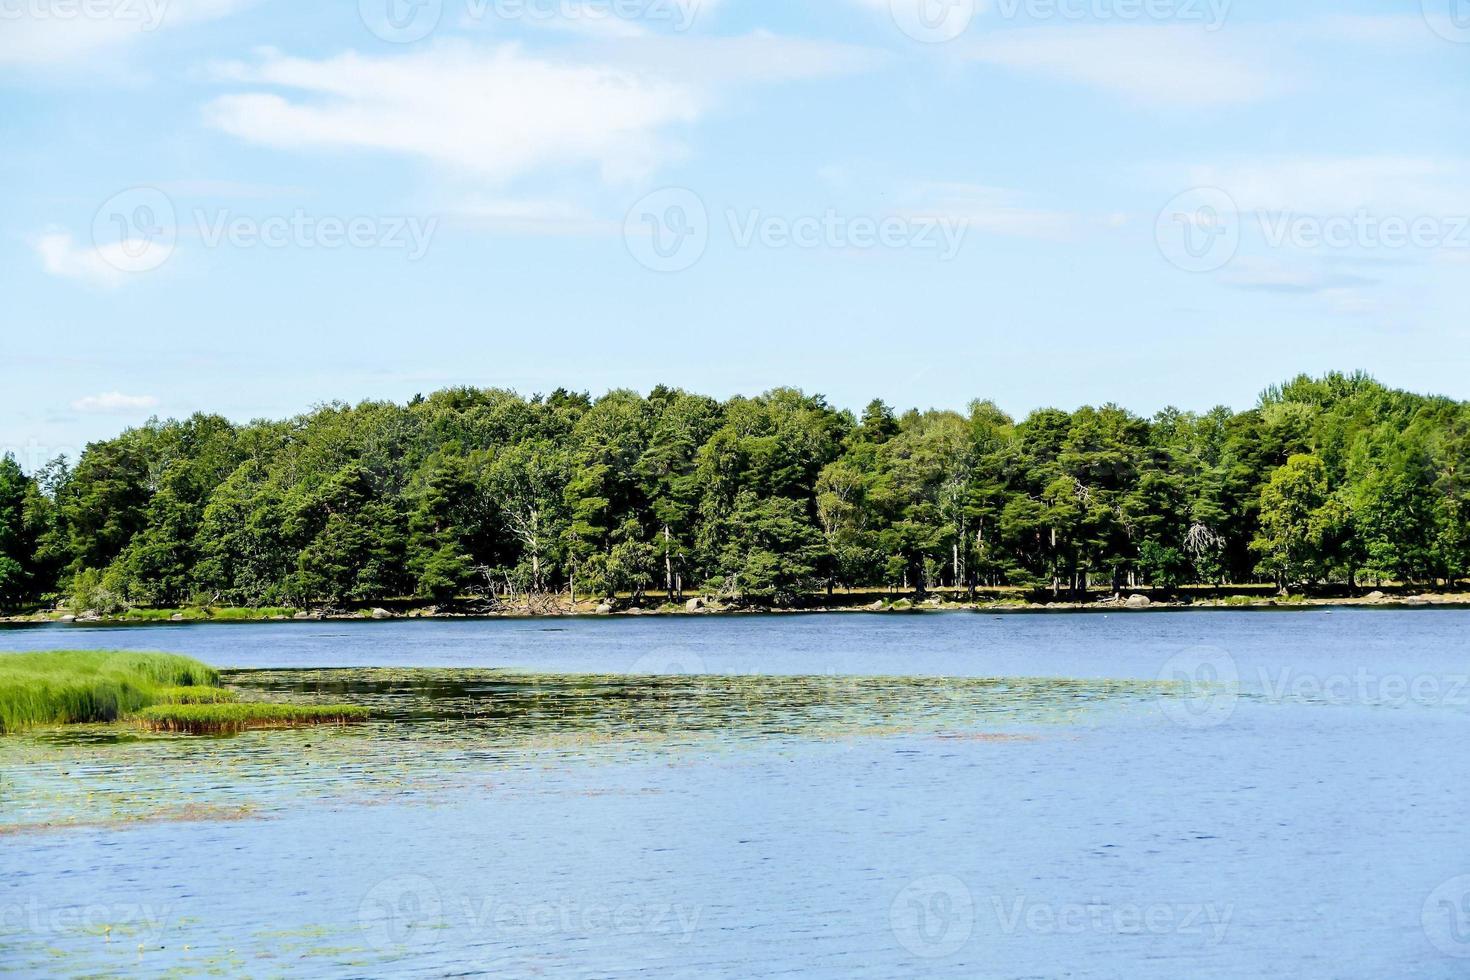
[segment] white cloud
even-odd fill
[[[75,412],[93,414],[125,414],[155,408],[159,403],[159,398],[149,395],[127,395],[116,391],[81,397],[71,403],[71,407]]]
[[[991,33],[968,49],[968,58],[982,63],[1088,85],[1140,103],[1169,107],[1210,106],[1253,103],[1282,93],[1292,81],[1252,35],[1243,38],[1227,31],[1209,32],[1195,26],[1126,26],[1107,26],[1023,28]]]
[[[290,57],[266,50],[254,64],[225,66],[222,73],[235,81],[290,90],[296,94],[254,91],[218,97],[205,108],[210,124],[245,140],[282,148],[382,151],[410,156],[497,184],[549,168],[597,166],[608,181],[635,179],[684,154],[683,144],[670,131],[700,119],[717,100],[721,83],[789,80],[853,71],[867,63],[855,49],[757,35],[723,40],[657,38],[633,39],[574,58],[542,58],[511,43],[487,47],[457,43],[391,57],[349,53],[322,60]]]
[[[595,162],[607,173],[638,173],[677,152],[677,146],[659,134],[670,125],[695,119],[701,107],[698,95],[688,86],[628,72],[557,64],[526,55],[516,45],[502,45],[486,53],[462,46],[395,57],[367,57],[351,53],[320,61],[268,54],[259,65],[237,70],[240,80],[298,90],[309,97],[298,101],[271,92],[230,95],[215,100],[206,110],[209,123],[240,138],[283,148],[368,149],[406,154],[501,182],[547,165]]]
[[[157,242],[142,240],[112,243],[99,248],[77,244],[69,232],[51,232],[36,238],[34,248],[48,274],[98,287],[115,288],[127,282],[131,276],[129,269],[154,268],[165,260],[170,246]],[[145,250],[143,255],[138,254],[139,249]]]
[[[166,29],[228,16],[256,0],[89,0],[79,4],[29,2],[6,4],[0,12],[0,67],[56,68],[85,66],[99,53],[140,42]]]

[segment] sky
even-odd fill
[[[1470,0],[331,0],[0,0],[0,446],[29,468],[156,416],[288,417],[325,401],[396,400],[453,385],[509,387],[527,393],[673,385],[721,397],[793,385],[855,410],[877,396],[900,408],[958,408],[987,397],[1011,413],[1114,401],[1138,412],[1252,405],[1263,387],[1303,372],[1366,370],[1394,386],[1470,399]]]

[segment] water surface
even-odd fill
[[[210,739],[148,735],[114,725],[32,733],[0,741],[0,965],[18,975],[144,974],[385,975],[757,976],[1464,976],[1470,952],[1470,830],[1464,745],[1470,732],[1470,614],[1461,611],[1335,610],[1114,615],[854,615],[592,620],[52,627],[0,630],[0,649],[103,647],[185,652],[229,669],[225,680],[251,698],[361,701],[376,711],[367,725]]]

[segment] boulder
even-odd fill
[[[1363,597],[1367,601],[1376,602],[1384,600],[1386,596],[1384,592],[1376,590]]]
[[[610,614],[613,610],[612,605],[606,602],[603,602],[596,607],[596,613],[600,615],[605,615]]]
[[[705,607],[705,603],[703,599],[698,597],[688,599],[685,605],[686,611],[691,613],[700,611]]]
[[[293,620],[309,620],[314,618],[311,613],[304,611],[298,611],[292,617]]]
[[[176,613],[170,616],[170,621],[175,622],[182,622],[185,620],[185,616],[181,613]]]
[[[59,617],[57,621],[64,624],[74,623],[78,618],[72,614],[66,614]]]
[[[381,608],[373,608],[370,614],[372,619],[379,620],[384,620],[392,618],[392,614],[386,610]]]
[[[1152,605],[1151,600],[1146,596],[1138,594],[1134,594],[1129,597],[1126,603],[1127,608],[1132,609],[1147,609]]]

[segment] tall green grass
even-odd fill
[[[276,703],[247,703],[212,704],[160,704],[143,709],[138,716],[140,722],[150,730],[192,734],[231,734],[254,728],[268,728],[323,724],[341,724],[368,719],[369,713],[366,708],[349,705],[300,705]]]
[[[0,734],[36,726],[71,723],[112,721],[165,698],[165,689],[181,687],[213,687],[219,684],[219,672],[198,661],[173,654],[99,651],[53,651],[33,653],[0,653]]]

